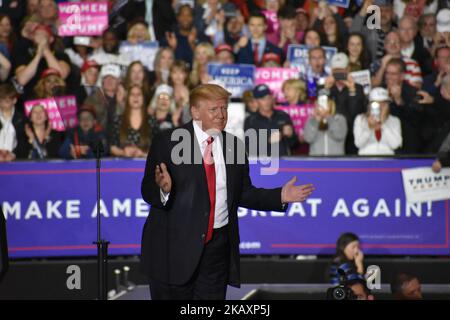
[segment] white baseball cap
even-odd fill
[[[349,60],[346,54],[344,53],[336,53],[331,59],[330,65],[331,69],[344,69],[348,67],[349,61]]]
[[[74,45],[89,46],[90,46],[91,38],[89,37],[79,36],[75,36],[73,40]]]
[[[170,96],[172,96],[173,92],[173,88],[166,84],[162,84],[158,86],[155,92],[155,97],[157,97],[162,94],[166,94]]]
[[[101,69],[100,76],[102,79],[107,76],[112,76],[118,79],[121,77],[121,70],[119,66],[114,64],[105,64]]]
[[[446,32],[450,32],[450,9],[446,8],[445,9],[441,9],[438,13],[436,17],[437,25],[437,31],[441,33]]]
[[[379,102],[386,101],[391,101],[391,99],[387,90],[387,89],[380,87],[376,87],[371,90],[369,96],[369,101],[371,102],[375,101]]]

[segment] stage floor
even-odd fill
[[[279,299],[290,300],[304,299],[307,300],[320,300],[325,299],[325,294],[330,285],[327,284],[243,284],[240,288],[228,287],[226,300],[256,300],[260,299],[275,300]],[[422,292],[425,299],[441,299],[450,300],[450,284],[422,284]],[[147,285],[139,285],[133,291],[127,292],[121,292],[111,299],[113,300],[151,300],[149,289]],[[380,290],[373,290],[372,292],[377,299],[390,299],[390,288],[389,284],[382,284]]]

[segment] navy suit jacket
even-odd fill
[[[193,275],[201,258],[204,247],[204,241],[208,226],[210,207],[206,176],[202,162],[196,163],[194,159],[202,159],[201,152],[196,139],[192,121],[180,128],[164,131],[155,137],[148,156],[141,191],[144,200],[152,206],[143,231],[141,253],[141,264],[142,270],[149,278],[170,284],[181,285],[189,281]],[[281,188],[269,189],[257,188],[252,185],[249,173],[248,161],[244,153],[239,153],[245,150],[243,142],[230,134],[223,132],[221,137],[224,158],[226,163],[226,174],[228,217],[228,229],[230,245],[230,259],[228,284],[235,286],[240,286],[239,243],[239,238],[237,210],[239,206],[258,210],[273,211],[284,211],[281,201]],[[155,181],[155,166],[165,162],[172,180],[172,187],[168,202],[163,206],[160,197],[160,190]],[[191,151],[182,150],[183,158],[187,156],[187,163],[176,164],[172,160],[172,150],[180,155],[180,143],[191,147]],[[176,137],[181,140],[172,141],[171,137]],[[188,133],[189,139],[181,133]]]
[[[253,47],[250,39],[245,47],[240,49],[237,54],[237,63],[242,64],[255,64],[254,60]],[[280,56],[282,64],[284,62],[283,53],[282,49],[281,49],[270,42],[266,39],[266,45],[264,49],[264,54],[267,53],[274,53]]]

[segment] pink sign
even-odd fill
[[[285,80],[292,79],[299,79],[299,71],[295,68],[270,67],[272,68],[257,68],[255,72],[255,86],[261,84],[266,84],[271,90],[273,94],[277,101],[284,101],[284,96],[282,92],[282,85]]]
[[[25,102],[25,112],[27,117],[28,117],[33,107],[39,105],[43,106],[46,111],[48,115],[49,121],[52,128],[57,131],[64,131],[69,128],[72,128],[78,125],[77,116],[77,107],[76,100],[75,96],[64,96],[62,97],[57,97],[45,99],[41,99],[33,100]]]
[[[293,123],[295,132],[296,132],[297,136],[303,136],[303,130],[306,123],[309,117],[312,116],[315,105],[311,104],[301,104],[303,105],[280,106],[276,106],[275,109],[283,111],[288,113]]]
[[[269,33],[278,32],[279,28],[279,23],[277,15],[277,12],[273,11],[264,10],[263,13],[265,16],[266,17],[268,26],[266,32]]]
[[[60,25],[58,29],[58,36],[94,36],[101,35],[108,27],[108,2],[67,2],[58,4],[59,12]]]

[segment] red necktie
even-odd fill
[[[253,55],[254,63],[257,67],[259,64],[259,53],[258,46],[259,48],[259,43],[255,42],[253,45]]]
[[[380,141],[381,140],[382,132],[381,134],[381,129],[377,130],[375,130],[375,134],[377,141]]]
[[[211,136],[207,140],[207,145],[203,157],[203,163],[206,175],[210,202],[210,210],[208,228],[205,243],[209,242],[212,238],[214,222],[215,211],[216,189],[216,183],[215,168],[213,156],[212,151],[212,143],[214,140]]]

